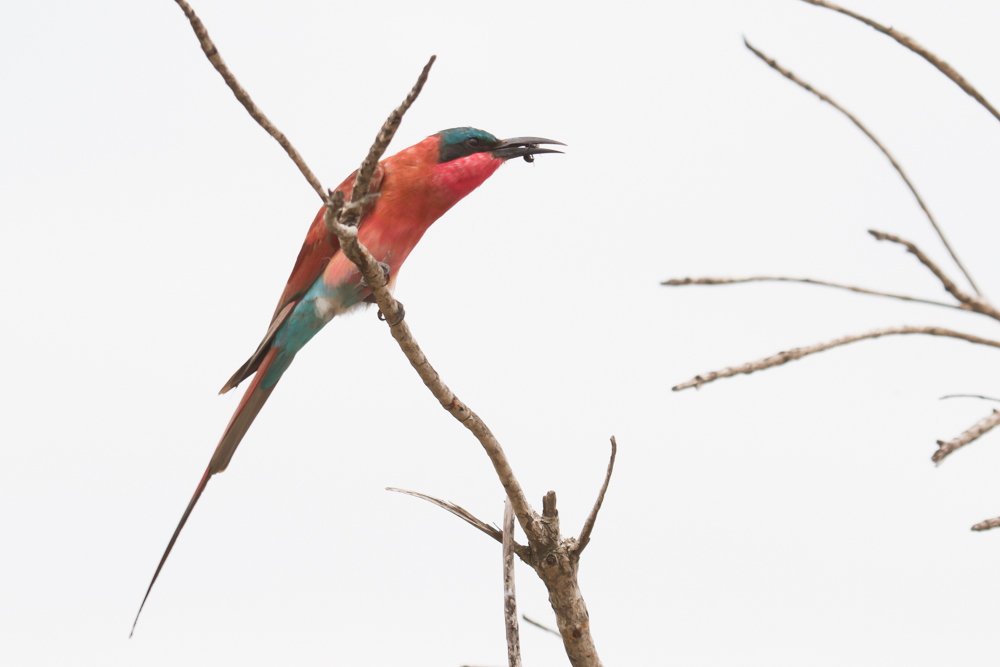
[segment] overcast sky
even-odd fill
[[[912,239],[957,279],[959,274],[889,162],[847,119],[768,68],[743,47],[742,36],[857,114],[903,163],[984,293],[998,300],[999,122],[921,58],[851,19],[792,0],[638,3],[376,3],[195,0],[194,5],[231,69],[329,187],[357,168],[385,116],[401,100],[431,53],[439,57],[424,92],[400,128],[390,154],[441,129],[472,124],[502,137],[536,135],[565,141],[567,154],[510,163],[433,226],[400,274],[397,292],[416,337],[445,380],[497,434],[533,503],[555,488],[565,533],[577,534],[602,482],[612,433],[619,440],[618,466],[579,576],[598,650],[605,665],[995,665],[1000,533],[970,533],[971,524],[1000,514],[1000,436],[990,434],[935,468],[930,461],[937,439],[950,439],[991,411],[989,402],[937,399],[947,393],[999,394],[1000,352],[949,339],[910,337],[863,342],[760,373],[674,394],[670,386],[701,373],[850,333],[899,324],[938,325],[997,339],[996,322],[968,313],[800,285],[665,288],[661,279],[784,273],[946,300],[939,283],[903,249],[868,237],[870,227]],[[372,310],[331,323],[296,359],[224,473],[212,479],[153,591],[132,640],[128,632],[150,576],[241,394],[216,391],[258,344],[319,201],[281,149],[248,117],[206,59],[174,2],[10,2],[1,23],[0,278],[5,356],[0,437],[0,661],[20,665],[319,664],[499,667],[505,663],[500,546],[440,509],[383,487],[409,488],[457,502],[490,523],[502,520],[503,491],[477,441],[435,403]],[[851,0],[851,7],[910,34],[952,64],[994,104],[1000,103],[1000,4]],[[559,639],[523,625],[524,665],[568,665]],[[522,564],[517,571],[520,611],[553,625],[542,583]]]

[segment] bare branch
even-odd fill
[[[444,408],[475,435],[486,451],[512,503],[519,521],[530,539],[533,534],[530,528],[537,515],[528,502],[499,443],[486,424],[447,387],[423,353],[405,321],[402,308],[389,291],[384,273],[376,260],[357,239],[357,227],[352,222],[353,217],[360,214],[361,201],[338,208],[339,192],[329,198],[325,220],[327,227],[337,235],[342,251],[359,269],[390,329],[393,336],[417,373]],[[365,162],[385,150],[385,137],[391,138],[402,116],[419,93],[434,58],[432,57],[415,85],[404,101],[386,120]],[[361,183],[360,169],[354,191],[361,185],[367,188],[367,184]]]
[[[380,130],[368,154],[362,163],[354,183],[351,198],[352,202],[358,200],[358,196],[368,192],[371,180],[382,156],[389,145],[401,122],[403,116],[412,105],[421,92],[436,58],[433,54],[419,76],[417,81],[402,103],[392,111]],[[341,220],[341,224],[356,225],[360,216],[360,207],[355,212],[352,221]],[[359,202],[360,206],[365,205]]]
[[[1000,320],[1000,312],[982,298],[969,295],[956,286],[936,264],[913,243],[894,235],[874,230],[868,230],[871,235],[878,240],[886,240],[903,245],[941,281],[944,288],[969,309]]]
[[[497,541],[503,544],[503,535],[502,531],[482,521],[463,508],[453,503],[417,492],[393,487],[387,487],[386,491],[392,491],[422,499],[440,507],[460,518]],[[512,549],[524,561],[530,564],[530,553],[529,548],[514,541]]]
[[[204,52],[211,63],[223,78],[236,97],[257,123],[277,141],[296,165],[314,190],[325,203],[326,199],[322,185],[287,138],[263,113],[252,100],[226,65],[203,24],[188,3],[184,0],[176,0],[191,24]]]
[[[1000,399],[980,395],[962,394],[955,394],[951,395],[947,395],[943,396],[938,400],[942,400],[954,398],[975,398],[989,401],[1000,402]]]
[[[674,392],[693,387],[698,388],[702,385],[721,378],[731,377],[740,374],[746,374],[784,364],[814,353],[862,340],[878,338],[883,336],[917,334],[948,337],[964,340],[973,343],[1000,348],[1000,342],[982,338],[940,327],[926,327],[901,326],[875,330],[867,333],[846,336],[827,342],[800,348],[794,348],[760,360],[694,377],[690,380],[672,387]]]
[[[547,626],[540,623],[528,617],[524,614],[522,614],[522,618],[528,623],[537,627],[556,636],[560,636],[558,631],[552,629]]]
[[[963,305],[957,305],[914,297],[876,291],[865,288],[805,278],[799,278],[776,276],[754,276],[743,278],[692,278],[670,279],[660,283],[665,286],[706,285],[721,285],[754,282],[794,282],[831,287],[859,293],[885,297],[961,310],[972,311],[971,307]]]
[[[884,26],[863,16],[824,0],[803,0],[807,3],[827,8],[858,20],[891,37],[905,47],[924,58],[948,77],[978,102],[1000,121],[1000,114],[980,93],[951,66],[937,57],[910,37],[890,27]]]
[[[425,384],[446,411],[472,432],[480,442],[490,459],[507,494],[511,499],[518,519],[529,538],[534,534],[530,525],[539,518],[529,504],[513,472],[502,448],[486,424],[451,391],[441,378],[422,351],[401,314],[401,309],[396,301],[388,291],[384,275],[371,255],[357,241],[355,228],[346,228],[355,234],[341,236],[338,229],[341,246],[347,255],[360,269],[390,327],[391,332],[403,352]]]
[[[617,451],[617,445],[614,435],[611,438],[611,454],[607,470],[605,479],[594,506],[584,525],[580,535],[576,549],[576,555],[579,556],[590,541],[590,536],[596,522],[598,513],[601,508],[610,480],[612,474]]]
[[[547,588],[567,654],[573,667],[601,667],[589,626],[589,616],[577,580],[578,560],[574,555],[576,539],[561,539],[557,514],[540,516],[531,508],[499,443],[484,422],[447,387],[421,350],[405,321],[402,307],[389,292],[385,275],[378,263],[358,240],[357,222],[362,214],[364,204],[372,200],[368,193],[370,178],[404,114],[419,94],[434,58],[425,67],[416,84],[403,102],[386,120],[358,173],[349,203],[341,191],[326,193],[281,132],[277,132],[236,83],[191,8],[182,0],[177,0],[191,21],[206,53],[254,118],[281,143],[322,199],[327,209],[323,219],[329,231],[337,236],[342,251],[358,268],[399,346],[425,384],[446,410],[475,435],[488,455],[503,486],[513,511],[529,539],[528,548],[512,544],[512,549],[532,566]],[[481,523],[456,506],[411,492],[449,510],[483,530]],[[555,509],[554,494],[546,504],[546,509]],[[355,198],[356,193],[366,195],[360,199]]]
[[[995,528],[1000,527],[1000,517],[986,520],[972,526],[971,530],[976,531],[982,531],[989,530]]]
[[[855,116],[842,107],[826,94],[819,91],[806,82],[802,80],[754,47],[744,38],[745,46],[771,67],[793,82],[816,95],[819,99],[829,104],[847,117],[880,149],[897,171],[915,198],[917,202],[936,231],[955,262],[963,272],[977,294],[979,290],[952,248],[926,205],[900,165],[884,146]]]
[[[1000,423],[1000,411],[994,409],[991,414],[978,422],[954,439],[947,441],[937,440],[939,448],[932,456],[932,461],[938,465],[950,454],[960,448],[974,441],[992,429]]]
[[[515,515],[509,498],[506,498],[503,525],[502,552],[503,556],[504,610],[509,667],[521,667],[521,662],[519,642],[519,633],[516,600],[513,552],[513,539]]]

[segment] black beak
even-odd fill
[[[491,152],[494,157],[506,160],[518,157],[524,157],[525,161],[533,163],[534,155],[546,153],[562,153],[562,151],[538,147],[542,144],[566,146],[562,142],[536,137],[518,137],[501,141]]]

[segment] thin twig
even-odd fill
[[[365,206],[378,197],[380,193],[369,193],[371,183],[380,159],[390,144],[401,122],[403,116],[419,95],[423,88],[436,57],[432,55],[419,76],[417,81],[402,103],[392,111],[384,123],[357,173],[352,189],[350,201],[345,205],[342,192],[331,193],[326,205],[324,220],[327,229],[336,234],[356,237],[356,230],[349,229],[357,227],[361,220]],[[383,316],[402,320],[402,312],[383,312]],[[337,225],[343,227],[338,233]],[[345,252],[350,259],[350,254]]]
[[[941,282],[945,289],[961,303],[967,306],[971,310],[981,313],[1000,320],[1000,312],[982,298],[970,295],[962,290],[924,253],[913,243],[894,235],[874,230],[867,230],[877,240],[887,240],[905,246],[909,252],[917,257]]]
[[[513,537],[515,522],[515,517],[509,497],[505,501],[503,525],[502,554],[504,594],[504,611],[509,667],[521,667],[518,620],[517,614],[513,551]]]
[[[952,395],[947,395],[943,396],[938,400],[942,400],[954,398],[973,398],[990,401],[1000,402],[1000,399],[985,396],[981,395],[961,394],[954,394]]]
[[[1000,342],[979,337],[939,327],[926,327],[901,326],[875,330],[863,334],[849,335],[827,342],[800,348],[794,348],[763,359],[737,366],[696,376],[690,380],[673,387],[674,392],[693,387],[698,388],[702,385],[721,378],[731,377],[740,374],[746,374],[784,364],[815,353],[862,340],[878,338],[883,336],[917,334],[955,338],[978,344],[1000,348]]]
[[[371,181],[382,155],[388,147],[405,114],[419,95],[427,79],[431,68],[436,60],[436,56],[432,55],[419,76],[417,81],[402,103],[392,111],[384,123],[360,168],[352,190],[351,201],[357,200],[359,194],[368,192]],[[354,220],[341,220],[342,224],[356,225],[360,214],[360,207],[354,214]]]
[[[531,523],[537,519],[537,515],[530,506],[501,446],[486,424],[451,391],[425,356],[411,332],[406,321],[400,315],[401,311],[397,302],[388,291],[384,274],[370,253],[356,240],[356,228],[346,228],[350,232],[344,233],[341,225],[338,234],[341,246],[348,258],[358,266],[388,324],[392,334],[403,352],[424,383],[446,411],[474,434],[481,444],[489,457],[507,494],[511,498],[517,517],[529,539],[535,534],[531,529]]]
[[[743,278],[693,278],[671,279],[659,283],[665,286],[703,285],[721,285],[754,282],[794,282],[831,287],[864,294],[886,297],[901,300],[967,311],[972,311],[971,307],[963,305],[957,305],[914,297],[876,291],[865,288],[805,278],[799,278],[776,276],[755,276]]]
[[[594,506],[584,525],[580,535],[576,549],[577,556],[579,556],[590,541],[590,536],[596,522],[598,513],[601,508],[612,474],[617,451],[617,444],[614,436],[611,436],[611,454],[607,470],[605,479]]]
[[[175,0],[190,22],[204,52],[211,63],[223,78],[236,97],[258,124],[278,142],[299,169],[315,192],[326,202],[326,197],[322,185],[287,138],[264,114],[255,104],[226,65],[203,24],[188,3],[184,0]]]
[[[938,440],[937,442],[939,449],[933,454],[932,459],[934,463],[939,465],[948,455],[960,448],[974,441],[992,429],[1000,423],[1000,411],[994,409],[991,414],[978,422],[954,439],[947,441]]]
[[[537,627],[556,636],[560,636],[559,632],[550,628],[549,627],[534,620],[522,613],[522,619],[528,623]]]
[[[976,531],[982,531],[989,530],[995,528],[1000,527],[1000,517],[986,520],[972,526],[971,530]]]
[[[460,518],[497,541],[503,544],[503,532],[479,519],[463,508],[451,502],[413,491],[387,486],[386,491],[392,491],[422,499],[440,507]],[[530,562],[529,548],[514,541],[512,548],[516,554],[526,562]]]
[[[894,39],[899,43],[925,59],[947,76],[1000,121],[1000,114],[974,87],[951,66],[926,49],[910,37],[890,27],[884,26],[863,16],[824,0],[802,0],[810,4],[827,8],[851,17],[862,22]]]
[[[746,47],[767,64],[787,78],[808,91],[814,94],[821,100],[829,104],[847,117],[880,149],[900,175],[934,228],[955,262],[966,276],[973,288],[978,294],[979,290],[952,248],[926,205],[907,176],[902,167],[877,138],[853,115],[827,95],[815,89],[811,85],[795,76],[792,72],[780,66],[774,59],[767,56],[744,39]]]

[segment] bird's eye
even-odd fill
[[[472,137],[467,139],[465,143],[469,146],[472,147],[478,147],[479,143],[479,141],[476,137]]]

